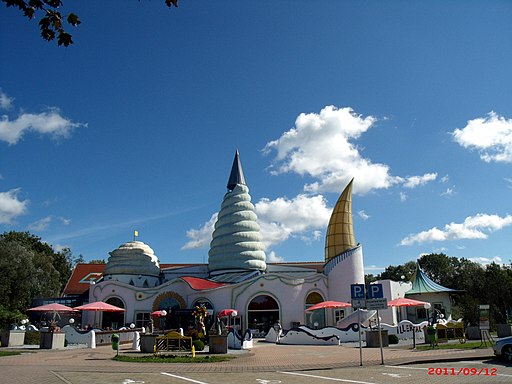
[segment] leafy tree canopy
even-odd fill
[[[13,232],[0,233],[0,269],[2,273],[2,279],[0,279],[0,296],[2,300],[0,307],[0,326],[4,327],[14,320],[18,313],[23,313],[29,307],[33,298],[59,296],[68,280],[77,259],[73,257],[71,250],[67,248],[57,252],[40,238],[27,232]],[[10,312],[12,320],[8,320]]]
[[[77,27],[81,22],[76,14],[71,12],[64,16],[59,10],[63,5],[63,1],[59,0],[0,0],[8,7],[16,7],[22,12],[24,16],[31,20],[35,18],[39,20],[39,24],[41,36],[44,40],[51,41],[57,38],[57,43],[66,47],[73,44],[72,35],[65,30],[66,25]],[[163,0],[168,8],[174,7],[178,7],[178,0]]]

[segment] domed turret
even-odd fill
[[[151,248],[146,244],[140,241],[129,241],[108,254],[111,254],[106,265],[104,273],[105,276],[112,275],[131,275],[153,277],[158,278],[160,274],[160,268],[158,259]]]
[[[237,150],[227,186],[228,191],[224,197],[214,230],[210,246],[208,267],[210,271],[239,269],[264,271],[266,267],[266,257],[260,234],[260,229],[248,189],[245,183],[238,152]]]

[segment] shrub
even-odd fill
[[[27,345],[39,345],[40,343],[40,332],[38,331],[26,331],[25,333],[24,344]]]
[[[399,339],[398,339],[397,335],[391,334],[389,335],[388,336],[388,340],[389,344],[397,344],[399,343]]]
[[[203,341],[201,340],[194,340],[193,343],[193,345],[196,351],[203,351],[205,346]]]

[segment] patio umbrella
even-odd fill
[[[99,301],[98,302],[94,302],[79,306],[74,308],[76,310],[82,310],[101,312],[124,312],[125,310],[126,309],[122,308],[103,302]]]
[[[334,301],[325,301],[316,304],[311,307],[307,308],[306,311],[312,311],[320,309],[333,308],[340,308],[351,307],[350,303]]]
[[[423,301],[422,301],[405,298],[398,298],[388,302],[388,306],[391,307],[400,307],[421,306],[425,306],[426,304],[430,305],[431,304]],[[417,347],[416,346],[416,343],[415,332],[413,328],[413,348]]]
[[[235,309],[223,309],[225,310],[220,311],[217,316],[220,318],[223,317],[233,317],[238,315],[238,311]]]
[[[392,307],[413,306],[423,306],[428,303],[427,302],[416,300],[405,298],[398,298],[388,302],[388,306]]]
[[[98,302],[94,302],[83,305],[74,308],[77,310],[87,311],[100,312],[124,312],[125,310],[126,309],[122,308],[103,302],[99,301]],[[94,323],[96,323],[96,315],[94,315]]]
[[[53,319],[55,322],[55,319],[58,313],[63,312],[75,312],[77,311],[73,308],[57,303],[51,303],[49,304],[43,305],[27,309],[27,311],[51,312],[53,312]]]
[[[167,311],[163,310],[158,310],[153,312],[152,311],[151,316],[156,317],[163,317],[167,315]]]

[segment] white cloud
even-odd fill
[[[444,176],[439,180],[443,183],[447,183],[449,181],[449,177],[450,176],[446,175]]]
[[[46,217],[41,219],[36,221],[36,222],[29,224],[28,229],[34,231],[42,231],[46,230],[49,226],[52,220],[52,216],[48,216]]]
[[[400,241],[400,245],[411,245],[415,243],[421,243],[437,241],[443,241],[463,239],[485,239],[489,236],[487,233],[501,229],[512,224],[512,215],[501,217],[497,215],[479,214],[465,218],[464,223],[451,223],[446,225],[442,230],[435,227],[419,233],[410,235]]]
[[[48,228],[55,218],[55,217],[51,215],[46,217],[36,221],[36,222],[29,224],[28,229],[34,231],[44,231],[48,229]],[[57,217],[58,220],[64,225],[69,225],[71,221],[70,219],[67,219],[63,217]]]
[[[479,151],[481,159],[486,162],[512,162],[512,119],[507,119],[491,111],[486,117],[473,119],[468,121],[466,127],[460,129],[456,129],[451,133],[454,139],[457,143],[465,148],[475,149]]]
[[[442,191],[441,196],[446,196],[450,197],[454,195],[455,193],[455,192],[454,188],[448,188],[443,192]]]
[[[12,103],[14,100],[15,99],[10,97],[1,90],[3,89],[0,89],[0,109],[8,110],[9,109],[12,107]]]
[[[274,200],[270,200],[265,198],[255,204],[255,208],[261,228],[262,240],[268,246],[279,243],[294,235],[301,235],[306,242],[319,239],[321,233],[319,230],[324,229],[327,225],[333,209],[327,207],[325,198],[321,195],[309,196],[301,194],[291,200],[286,198],[278,198]]]
[[[3,115],[0,119],[0,140],[4,141],[12,145],[16,144],[22,137],[27,132],[31,131],[50,136],[55,139],[69,137],[73,130],[84,125],[79,123],[76,123],[61,115],[58,108],[52,108],[47,111],[37,114],[23,113],[14,120],[11,121],[7,115]]]
[[[370,217],[364,210],[360,210],[359,212],[358,210],[358,215],[361,219],[366,220],[370,218]]]
[[[484,265],[488,265],[494,262],[494,263],[499,264],[503,264],[503,261],[501,257],[497,256],[496,256],[492,258],[492,259],[484,257],[478,257],[468,258],[468,260]]]
[[[365,274],[374,273],[381,273],[385,271],[386,267],[381,267],[373,265],[369,265],[371,266],[364,266],[364,272]]]
[[[21,189],[15,189],[5,192],[0,192],[0,224],[9,224],[15,218],[26,213],[27,208],[29,201],[27,200],[19,200],[17,196]]]
[[[408,196],[406,193],[402,192],[400,192],[400,201],[403,202],[407,200]]]
[[[512,190],[512,178],[504,178],[504,179],[508,184],[508,188],[511,188]]]
[[[295,122],[295,127],[282,134],[279,139],[268,142],[264,149],[265,154],[276,150],[275,161],[271,171],[274,175],[291,172],[301,175],[308,175],[318,180],[304,186],[304,190],[312,193],[327,192],[339,192],[354,176],[357,181],[354,185],[354,193],[366,193],[373,189],[389,188],[393,185],[403,183],[411,188],[415,182],[419,185],[427,181],[437,174],[429,174],[404,178],[392,176],[388,164],[375,163],[361,155],[360,148],[352,142],[357,139],[374,125],[377,120],[374,116],[363,117],[357,114],[349,107],[339,109],[333,106],[327,106],[318,113],[300,114]]]
[[[403,186],[407,188],[414,188],[420,186],[422,186],[431,181],[435,181],[437,177],[437,173],[428,173],[421,176],[414,176],[408,177],[404,179]]]
[[[271,263],[275,263],[284,262],[285,260],[283,257],[279,256],[273,251],[270,251],[266,256],[266,262]]]
[[[197,229],[191,229],[187,231],[186,236],[190,239],[181,249],[183,250],[205,248],[208,247],[211,241],[215,223],[217,219],[218,213],[214,213],[209,220],[201,228]]]

